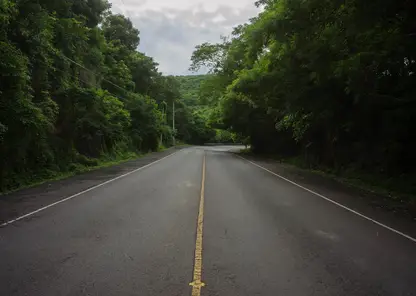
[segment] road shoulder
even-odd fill
[[[55,181],[47,182],[38,186],[24,189],[0,196],[0,224],[16,218],[73,195],[125,174],[152,163],[174,153],[183,148],[179,147],[177,148],[172,148],[159,152],[155,152],[134,160],[108,167],[99,169],[71,177],[64,179]]]
[[[312,171],[301,169],[295,166],[283,163],[278,161],[257,156],[236,153],[236,155],[244,158],[278,175],[288,179],[302,186],[326,197],[366,216],[379,222],[389,226],[413,237],[416,237],[416,212],[408,208],[407,205],[378,194],[373,193],[341,182],[328,176],[316,173]]]

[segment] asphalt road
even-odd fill
[[[202,280],[201,295],[367,295],[416,295],[416,242],[286,181],[227,152],[231,147],[197,147],[182,150],[151,165],[0,228],[0,295],[28,295],[32,296],[79,295],[191,295],[197,265],[202,262]],[[202,243],[201,258],[197,258],[198,243]],[[201,218],[201,195],[204,206]],[[201,231],[203,235],[199,237],[196,231]]]

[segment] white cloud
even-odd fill
[[[227,6],[235,8],[243,9],[249,5],[253,5],[254,1],[250,0],[226,0],[228,1],[220,0],[156,0],[113,0],[113,6],[123,6],[133,12],[137,11],[137,8],[144,10],[152,10],[163,11],[170,8],[173,9],[189,10],[196,9],[201,9],[205,11],[216,11],[219,7],[224,5],[225,2]]]
[[[254,5],[254,0],[170,0],[112,0],[114,13],[122,13],[131,18],[134,25],[140,30],[141,40],[139,50],[154,58],[160,64],[159,69],[166,74],[189,74],[188,69],[191,55],[196,45],[206,42],[219,42],[221,35],[229,35],[233,27],[248,21],[260,11]]]

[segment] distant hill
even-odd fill
[[[191,75],[187,76],[175,76],[178,81],[180,85],[180,92],[184,101],[186,105],[190,106],[194,106],[199,104],[199,91],[201,83],[209,77],[209,75]]]

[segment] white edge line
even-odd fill
[[[286,178],[259,165],[239,155],[236,155],[240,158],[250,163],[255,166],[260,168],[275,176],[296,186],[321,198],[344,209],[348,211],[380,226],[397,234],[410,240],[411,241],[416,243],[416,238],[414,238],[402,232],[395,229],[375,220],[360,213],[329,198],[325,196],[311,190]]]
[[[125,174],[119,176],[94,186],[90,188],[63,199],[43,207],[14,219],[8,221],[0,225],[0,228],[4,227],[21,220],[38,213],[52,207],[70,200],[76,197],[88,192],[96,189],[102,186],[122,178],[139,171],[144,169],[165,159],[179,152],[180,151],[176,151],[176,152],[170,154],[160,159],[138,168]]]

